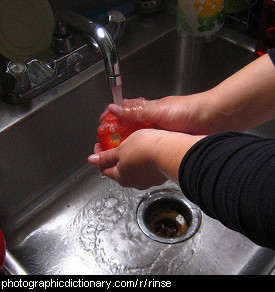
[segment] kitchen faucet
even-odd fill
[[[121,87],[122,83],[120,68],[120,62],[114,42],[118,42],[122,40],[124,33],[126,22],[124,15],[120,11],[112,10],[107,12],[108,20],[106,28],[83,16],[70,11],[65,11],[57,10],[55,17],[55,31],[51,47],[46,51],[26,62],[19,60],[8,60],[4,74],[0,78],[0,96],[3,101],[10,104],[20,104],[29,101],[40,94],[62,82],[99,61],[100,57],[99,50],[104,61],[105,69],[108,83],[112,89]],[[69,29],[71,26],[73,33]]]
[[[84,33],[86,36],[86,40],[92,45],[99,48],[101,52],[104,61],[107,78],[108,83],[111,87],[118,86],[122,84],[120,68],[120,63],[118,55],[113,40],[110,35],[105,28],[90,20],[83,16],[70,11],[57,11],[56,16],[57,19],[72,27],[78,31]]]

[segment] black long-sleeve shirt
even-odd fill
[[[179,171],[179,180],[181,188],[186,197],[196,204],[208,215],[213,218],[217,219],[226,226],[243,234],[257,244],[263,246],[275,249],[275,140],[263,138],[242,133],[232,132],[209,135],[196,143],[186,154],[181,163]]]
[[[243,234],[257,244],[275,250],[275,140],[263,138],[242,133],[232,132],[221,133],[208,136],[197,143],[186,153],[181,163],[179,171],[179,182],[182,190],[186,197],[196,204],[208,215],[213,218],[217,219],[226,226]],[[267,52],[275,66],[275,47]]]

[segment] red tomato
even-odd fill
[[[0,272],[3,269],[5,260],[6,248],[5,239],[3,234],[0,228]]]
[[[116,147],[130,135],[134,132],[140,129],[148,128],[152,128],[152,125],[139,122],[125,122],[120,120],[109,112],[108,111],[104,113],[101,123],[98,128],[98,138],[103,151]]]

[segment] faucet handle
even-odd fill
[[[117,10],[114,9],[114,10],[107,11],[106,15],[107,17],[108,23],[106,26],[107,31],[108,31],[112,38],[116,43],[120,43],[123,39],[125,31],[126,23],[126,19],[124,15],[121,11]]]
[[[55,26],[55,31],[53,37],[56,51],[61,54],[66,54],[72,52],[75,48],[73,37],[72,33],[68,30],[66,24],[63,23],[59,20],[57,20]]]
[[[62,38],[66,37],[68,33],[68,29],[67,29],[66,25],[59,20],[57,20],[55,24],[55,26],[54,35],[58,37]]]
[[[20,100],[17,96],[28,91],[31,87],[31,82],[27,71],[27,67],[25,63],[19,60],[13,60],[15,61],[11,61],[7,64],[6,71],[3,75],[1,79],[2,94],[1,98],[6,101],[11,101],[15,104],[20,102]]]
[[[10,92],[18,93],[22,93],[26,91],[30,88],[30,81],[27,70],[27,67],[25,63],[19,60],[13,60],[15,61],[10,61],[7,65],[7,67],[4,80],[6,81],[5,84],[4,88],[8,88]]]

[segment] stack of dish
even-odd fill
[[[18,60],[27,61],[32,59],[36,55],[50,46],[54,29],[54,16],[50,5],[47,0],[4,0],[0,2],[0,53],[6,58],[10,60]]]

